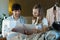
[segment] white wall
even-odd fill
[[[1,18],[3,13],[5,13],[8,17],[8,8],[9,0],[0,0],[0,16]]]

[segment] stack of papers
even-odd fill
[[[35,25],[31,24],[18,24],[20,25],[16,25],[15,30],[16,28],[17,32],[24,33],[24,30],[27,30],[29,32],[34,32],[31,30],[35,28]]]

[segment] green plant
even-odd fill
[[[7,15],[3,13],[3,16],[5,16]]]

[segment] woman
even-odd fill
[[[33,8],[32,13],[33,15],[32,20],[32,24],[37,26],[33,29],[33,34],[26,37],[29,37],[26,39],[31,40],[44,40],[44,35],[43,35],[42,34],[43,33],[47,31],[48,29],[48,23],[47,19],[43,16],[43,14],[44,16],[43,11],[41,7],[40,4],[36,4]],[[42,35],[42,38],[41,36],[41,35]]]
[[[42,7],[41,8],[40,4],[36,4],[33,8],[33,14],[32,12],[33,15],[32,20],[32,24],[35,24],[36,26],[35,30],[36,29],[37,29],[43,32],[45,32],[48,27],[48,23],[47,19],[42,15],[44,15]]]

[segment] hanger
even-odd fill
[[[56,7],[59,7],[59,3],[57,2],[56,1],[54,6]]]

